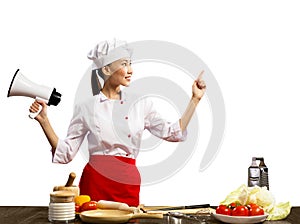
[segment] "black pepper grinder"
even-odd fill
[[[259,157],[256,159],[260,161],[259,167],[260,171],[260,186],[262,187],[266,186],[269,191],[269,185],[268,172],[268,168],[265,163],[263,157]]]

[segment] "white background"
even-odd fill
[[[211,165],[203,172],[198,172],[201,158],[210,137],[211,123],[211,114],[208,101],[204,98],[197,109],[201,130],[197,149],[190,160],[179,172],[162,182],[141,187],[141,203],[148,205],[168,204],[172,205],[204,203],[217,204],[230,192],[241,185],[247,183],[247,169],[250,164],[252,156],[263,156],[269,168],[270,189],[277,201],[289,201],[294,205],[300,205],[299,189],[300,185],[298,174],[299,166],[299,143],[300,113],[299,98],[300,94],[299,83],[300,36],[299,32],[300,18],[298,1],[255,1],[230,0],[226,1],[102,1],[34,1],[30,0],[22,1],[11,0],[0,3],[0,23],[1,27],[0,56],[1,147],[0,162],[0,205],[48,205],[49,195],[54,185],[64,185],[71,171],[77,172],[76,185],[86,161],[80,152],[71,163],[64,165],[51,164],[50,147],[37,122],[27,118],[28,108],[33,99],[18,97],[7,98],[7,91],[14,72],[18,68],[34,82],[56,87],[63,95],[62,101],[58,107],[48,107],[49,117],[55,130],[60,137],[64,138],[71,117],[75,94],[80,80],[90,64],[86,57],[87,52],[100,41],[116,37],[130,42],[144,40],[157,40],[168,41],[182,46],[196,53],[207,65],[219,84],[225,101],[226,113],[226,129],[219,153]],[[161,159],[159,155],[166,156],[166,152],[154,150],[149,157],[142,153],[137,163],[152,164]],[[193,80],[187,79],[181,85],[190,95],[190,86]],[[143,76],[143,66],[137,66],[135,77]],[[173,145],[166,144],[163,148],[171,154]],[[155,74],[164,76],[162,69],[152,69]],[[145,65],[144,72],[149,72],[149,66]]]

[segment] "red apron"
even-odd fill
[[[140,185],[141,181],[140,174],[135,164],[135,159],[128,158],[117,156],[111,156],[95,155],[90,157],[90,160],[85,167],[82,174],[79,185],[81,195],[89,195],[93,201],[105,200],[121,202],[128,204],[130,206],[139,206],[139,199]]]

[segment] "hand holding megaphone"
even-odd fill
[[[31,105],[29,109],[29,117],[33,119],[36,118],[38,119],[37,115],[41,115],[42,118],[44,118],[44,115],[47,115],[47,106],[46,102],[42,100],[36,99]]]
[[[35,99],[38,101],[44,101],[48,106],[52,105],[57,106],[61,99],[61,93],[57,92],[55,88],[51,88],[46,86],[36,84],[28,79],[23,75],[21,73],[18,69],[14,75],[9,88],[8,92],[7,97],[14,96],[21,96],[30,97]],[[30,113],[29,116],[30,118],[34,118],[39,114],[42,109],[42,105],[39,105],[39,110],[34,113]]]

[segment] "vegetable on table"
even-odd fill
[[[289,202],[280,203],[276,204],[275,197],[271,193],[266,187],[262,187],[256,186],[252,187],[248,187],[245,185],[241,185],[240,187],[228,194],[224,200],[219,203],[228,206],[233,203],[240,205],[246,205],[255,204],[261,207],[268,216],[267,220],[280,220],[285,218],[290,214],[291,206]]]

